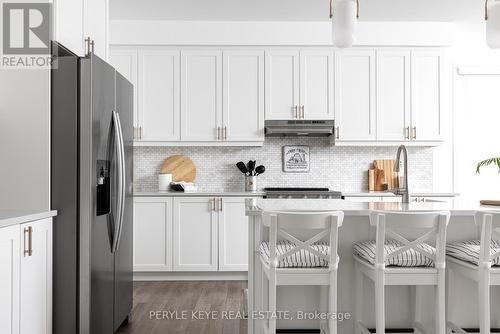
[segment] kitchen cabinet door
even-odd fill
[[[174,234],[173,238],[174,252],[174,262],[173,260],[174,271],[218,271],[218,212],[214,210],[215,206],[214,199],[206,198],[174,198]]]
[[[266,52],[265,71],[265,80],[266,120],[288,120],[298,118],[299,96],[299,50],[271,50]]]
[[[54,40],[58,42],[79,56],[85,56],[84,26],[83,22],[84,16],[84,0],[53,0],[53,16],[54,20],[53,24],[54,28]]]
[[[410,116],[410,52],[405,50],[388,50],[377,52],[377,139],[380,141],[403,141],[409,139]]]
[[[0,228],[0,333],[11,334],[19,334],[19,293],[20,271],[20,241],[19,226],[16,225],[7,227]]]
[[[264,52],[260,51],[242,50],[223,51],[223,129],[224,140],[231,141],[264,141]]]
[[[84,16],[84,39],[90,37],[94,42],[94,54],[104,60],[108,61],[108,32],[109,10],[109,0],[84,0],[84,6],[83,10]]]
[[[20,334],[52,334],[52,251],[53,247],[52,242],[52,218],[42,220],[20,225],[20,230],[23,240],[20,247],[22,254],[20,254],[20,312]]]
[[[340,141],[370,141],[376,139],[375,118],[375,52],[371,50],[344,50],[336,53],[335,106],[335,111],[337,131],[337,139]]]
[[[84,56],[87,52],[87,45],[84,40],[88,37],[94,41],[94,53],[102,59],[107,60],[108,56],[108,34],[109,12],[109,0],[53,0],[54,25],[54,40],[60,43],[79,56]]]
[[[219,213],[219,271],[248,271],[248,218],[245,214],[245,198],[222,198],[222,207]]]
[[[197,141],[208,142],[221,140],[222,118],[222,52],[217,50],[185,50],[181,52],[181,141]]]
[[[172,198],[160,197],[162,198],[136,197],[134,200],[134,230],[133,234],[134,242],[134,249],[133,264],[135,272],[172,271],[173,267],[172,262],[172,227],[173,210],[172,206],[173,202]]]
[[[115,47],[110,49],[109,60],[110,64],[121,74],[134,85],[133,90],[134,94],[133,99],[133,110],[134,128],[138,128],[137,103],[137,91],[138,59],[138,54],[137,49],[133,48],[127,48]],[[133,133],[137,136],[137,131]]]
[[[411,55],[411,134],[412,140],[423,141],[435,141],[442,140],[441,124],[443,85],[443,69],[444,63],[443,59],[444,55],[439,51],[423,50],[421,51],[412,51]]]
[[[334,119],[333,104],[333,100],[334,90],[333,86],[334,64],[334,54],[332,49],[319,49],[317,50],[306,50],[300,51],[300,118],[314,120],[327,120]]]
[[[139,51],[139,77],[138,98],[139,140],[144,141],[180,141],[180,74],[179,51],[166,49],[144,49]]]

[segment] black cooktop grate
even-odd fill
[[[328,192],[330,188],[324,188],[316,187],[318,188],[312,187],[267,187],[269,188],[264,188],[264,191],[269,192],[279,192],[277,191],[286,192],[294,191],[300,192],[298,191],[307,192],[313,192],[311,191],[318,192]]]

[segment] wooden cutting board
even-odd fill
[[[172,174],[172,181],[177,182],[183,181],[186,182],[194,182],[196,175],[196,167],[191,159],[185,156],[179,155],[173,155],[165,160],[162,166],[160,173],[163,174]]]
[[[480,203],[481,205],[494,206],[500,206],[500,200],[481,200]]]
[[[394,172],[394,165],[396,162],[396,160],[375,160],[373,164],[375,169],[380,169],[384,171],[385,178],[385,182],[388,186],[388,190],[393,190],[399,187],[399,173]]]

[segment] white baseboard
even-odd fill
[[[222,281],[231,281],[248,280],[248,273],[246,272],[176,272],[133,272],[133,280],[136,281]]]

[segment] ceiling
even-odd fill
[[[212,21],[323,21],[328,20],[328,0],[110,0],[110,15],[112,20],[189,20]],[[482,0],[360,0],[360,20],[367,21],[438,21],[449,22],[482,20],[484,4]]]

